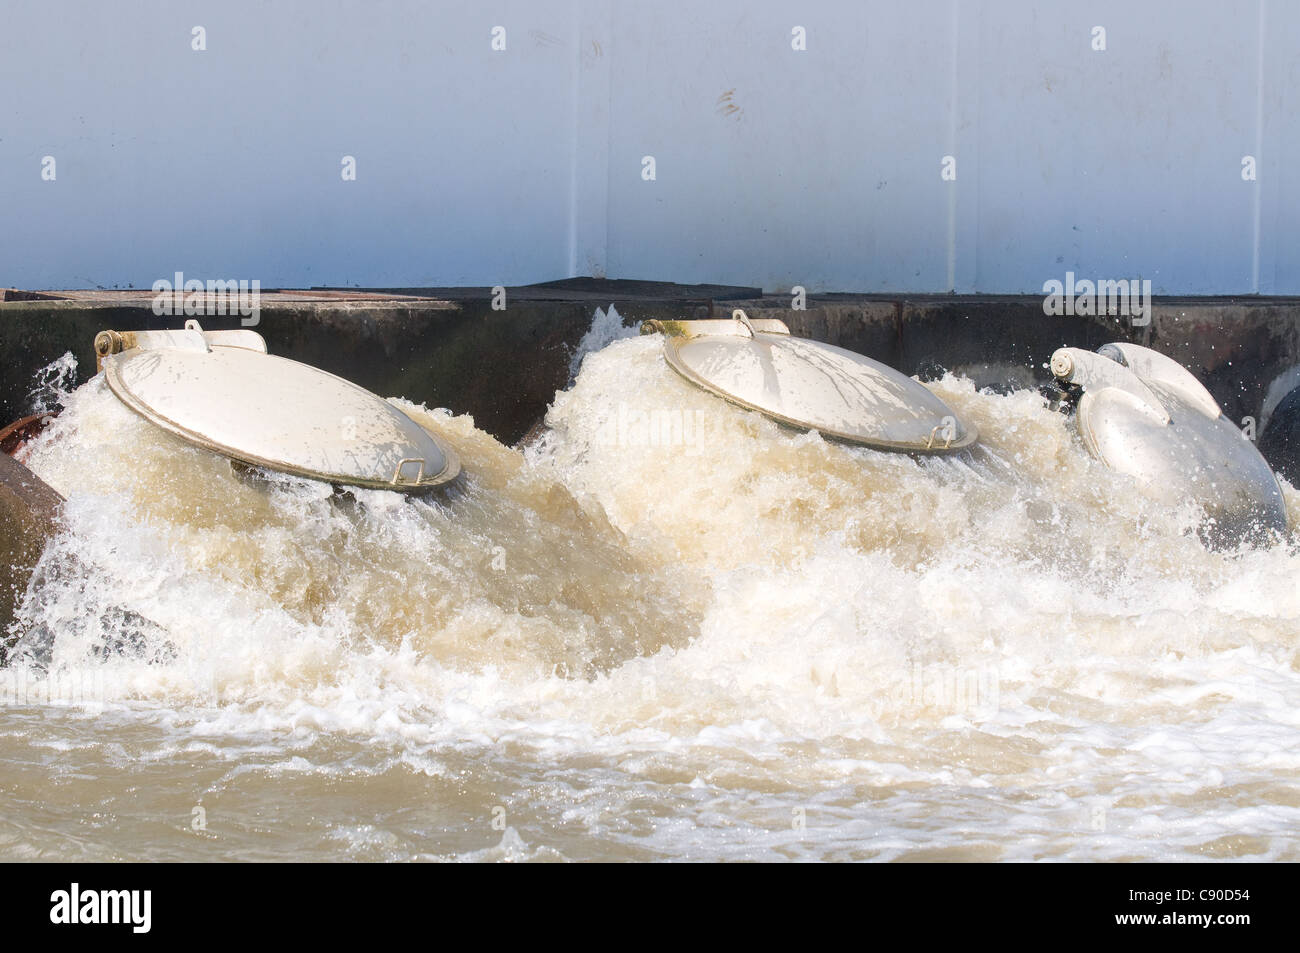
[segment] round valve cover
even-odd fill
[[[130,349],[104,358],[103,369],[112,392],[126,405],[156,425],[192,443],[247,464],[339,484],[412,492],[425,490],[455,478],[461,468],[455,452],[405,414],[376,395],[341,378],[305,364],[238,347],[199,348]]]
[[[670,366],[691,382],[739,406],[758,411],[785,424],[818,431],[826,436],[885,450],[921,453],[945,453],[968,447],[977,440],[977,429],[961,422],[953,411],[924,385],[886,365],[846,349],[785,334],[750,331],[665,338],[665,354]]]

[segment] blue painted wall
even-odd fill
[[[0,284],[32,288],[144,286],[168,276],[261,279],[263,286],[514,284],[585,274],[816,290],[1037,293],[1049,278],[1151,278],[1156,294],[1300,293],[1300,251],[1289,230],[1299,211],[1300,4],[1278,0],[1098,0],[899,0],[895,2],[608,2],[549,0],[463,5],[392,0],[318,2],[9,0],[0,22]],[[343,156],[356,157],[356,181],[341,178]],[[1257,178],[1242,179],[1243,157],[1254,157]],[[207,49],[193,50],[193,27],[203,26]],[[505,50],[492,49],[495,26],[504,27]],[[56,178],[41,177],[52,155]],[[942,178],[946,155],[957,177]]]

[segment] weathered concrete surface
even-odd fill
[[[54,533],[62,498],[28,469],[5,454],[0,453],[0,665],[4,662],[7,631],[13,619],[13,613],[23,597],[31,575],[48,539]]]
[[[626,279],[602,279],[582,277],[508,288],[509,301],[555,301],[603,306],[611,302],[651,304],[669,303],[686,304],[756,298],[763,294],[760,288],[710,284],[687,285]],[[313,293],[331,293],[342,292],[354,295],[399,295],[455,301],[469,301],[490,299],[496,289],[484,287],[426,287],[385,289],[367,288],[327,288],[313,289]]]
[[[263,292],[259,326],[271,352],[319,366],[387,396],[395,395],[473,415],[478,425],[508,443],[522,438],[568,381],[569,358],[589,326],[595,307],[615,304],[627,321],[724,315],[741,306],[754,316],[782,318],[795,333],[847,347],[924,378],[950,369],[989,387],[1031,386],[1047,381],[1050,353],[1063,344],[1092,349],[1110,340],[1130,340],[1170,354],[1204,382],[1234,423],[1259,416],[1269,386],[1300,366],[1300,298],[1156,299],[1149,325],[1132,328],[1126,318],[1045,315],[1039,296],[865,295],[810,295],[805,310],[793,311],[789,296],[762,296],[753,288],[589,279],[569,280],[506,290],[506,311],[492,309],[493,289],[353,289]],[[35,371],[70,349],[78,356],[83,380],[95,371],[91,341],[98,330],[175,327],[184,317],[158,318],[150,311],[150,292],[43,292],[44,299],[0,302],[0,351],[5,357],[0,386],[0,420],[14,419],[30,411],[28,394]],[[1294,443],[1269,443],[1270,462],[1280,469],[1297,454]],[[238,318],[200,317],[206,327],[238,327]],[[74,300],[48,300],[57,293]]]

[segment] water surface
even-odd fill
[[[395,402],[453,442],[466,466],[462,484],[421,500],[373,490],[340,495],[310,481],[236,474],[226,461],[162,433],[120,405],[98,378],[78,390],[28,463],[68,498],[64,531],[47,552],[23,608],[24,653],[0,678],[6,702],[0,722],[0,854],[12,858],[83,860],[1089,859],[1300,859],[1300,556],[1294,539],[1233,553],[1203,547],[1195,507],[1158,504],[1089,458],[1067,421],[1029,390],[997,396],[951,376],[931,386],[981,433],[982,446],[958,457],[912,460],[790,431],[692,388],[664,365],[656,338],[629,338],[586,356],[574,387],[556,397],[546,438],[525,455],[500,445],[465,418]],[[1300,526],[1300,494],[1286,486],[1291,521]]]

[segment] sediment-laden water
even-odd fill
[[[573,388],[556,396],[546,437],[525,454],[501,446],[466,419],[394,402],[454,443],[466,466],[463,483],[423,499],[236,473],[224,459],[179,442],[126,410],[97,378],[77,391],[27,462],[68,499],[64,531],[46,553],[22,610],[23,641],[0,679],[0,855],[20,859],[356,859],[541,860],[630,859],[1300,859],[1300,552],[1294,539],[1236,552],[1209,551],[1196,533],[1197,510],[1157,503],[1089,457],[1068,423],[1034,392],[982,393],[953,376],[931,385],[982,433],[981,447],[958,457],[919,460],[828,442],[727,405],[683,382],[663,362],[658,338],[628,338],[586,356]],[[1290,519],[1300,526],[1300,494],[1286,486]]]

